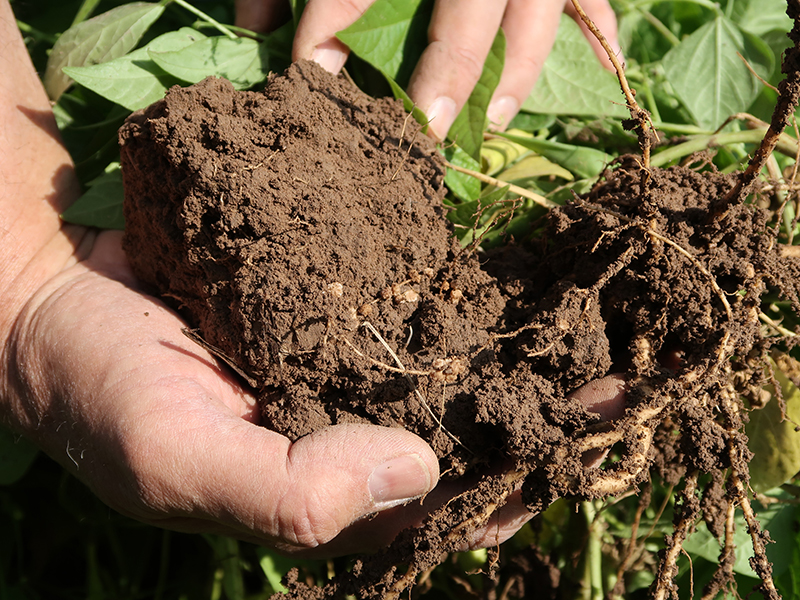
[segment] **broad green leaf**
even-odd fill
[[[19,480],[27,471],[38,453],[38,449],[25,439],[17,436],[4,427],[0,425],[0,485],[10,485]]]
[[[796,542],[794,525],[798,515],[798,508],[796,504],[786,503],[776,503],[763,507],[756,502],[754,507],[762,528],[770,532],[770,537],[777,543],[767,545],[767,556],[773,564],[773,572],[776,576],[784,572],[791,565],[792,556],[784,549],[793,547]],[[757,577],[748,561],[753,555],[752,544],[746,522],[740,510],[736,509],[734,541],[736,559],[733,568],[734,572],[751,577]],[[714,563],[718,563],[720,551],[720,543],[707,528],[705,522],[701,521],[697,526],[695,532],[684,542],[684,550],[692,555],[698,555]],[[776,490],[768,495],[790,500],[790,495],[780,490]]]
[[[563,17],[561,22],[553,49],[545,62],[540,76],[532,93],[522,104],[522,110],[535,113],[587,116],[604,116],[627,117],[628,112],[616,77],[602,66],[578,26],[569,17]]]
[[[763,409],[752,411],[746,429],[749,440],[749,448],[755,455],[750,463],[751,485],[756,492],[763,492],[786,483],[800,471],[800,433],[794,430],[800,422],[800,391],[787,376],[787,372],[796,375],[800,372],[800,364],[785,355],[778,358],[774,367],[775,375],[781,387],[783,397],[786,403],[786,420],[781,421],[781,413],[777,399],[773,398]]]
[[[549,160],[543,156],[535,155],[531,155],[522,159],[511,167],[498,175],[498,179],[507,182],[522,185],[525,180],[542,177],[558,177],[570,181],[574,179],[573,174],[561,166]]]
[[[507,139],[499,137],[492,137],[484,142],[481,149],[481,159],[482,171],[486,174],[492,176],[505,169],[518,160],[524,155],[530,152],[527,148]]]
[[[170,32],[156,38],[146,46],[117,59],[102,64],[89,67],[73,67],[65,69],[74,80],[98,94],[133,111],[142,108],[163,97],[167,89],[172,85],[179,84],[179,80],[165,72],[150,59],[150,52],[163,52],[179,50],[207,37],[191,28],[183,28],[178,31]]]
[[[124,229],[123,205],[124,193],[121,170],[118,163],[111,163],[102,175],[90,182],[88,189],[80,198],[61,215],[62,220],[81,225],[97,227],[103,229]]]
[[[413,102],[403,88],[386,73],[381,71],[382,74],[389,84],[395,98],[403,101],[404,109],[408,112],[410,112],[417,122],[423,126],[422,132],[427,133],[428,120],[426,116]]]
[[[800,598],[800,544],[797,538],[794,543],[784,550],[791,555],[791,561],[786,570],[775,581],[777,588],[782,594],[784,598]]]
[[[721,125],[725,119],[736,113],[747,110],[758,95],[762,85],[736,53],[740,53],[758,75],[766,79],[770,76],[775,61],[770,50],[758,37],[743,30],[725,17],[719,16],[690,35],[664,57],[663,62],[666,77],[681,101],[701,127],[712,130]]]
[[[452,193],[461,200],[465,202],[469,202],[477,200],[481,192],[481,184],[477,179],[473,177],[448,168],[445,177],[445,183]],[[456,166],[478,172],[480,171],[480,164],[468,154],[455,144],[451,144],[443,149],[443,154],[448,161]]]
[[[474,159],[480,160],[480,153],[486,121],[486,112],[503,70],[506,41],[501,28],[496,35],[490,51],[484,63],[482,73],[468,100],[453,123],[448,133],[448,138],[455,142]]]
[[[118,58],[128,53],[138,43],[142,36],[164,11],[163,4],[133,2],[116,8],[78,24],[64,32],[52,48],[43,80],[45,88],[51,100],[56,101],[72,82],[63,69],[67,67],[80,67],[102,63]]]
[[[516,134],[512,131],[500,135],[537,153],[560,165],[580,178],[589,178],[598,176],[612,160],[611,156],[599,150],[584,146],[578,146],[556,142],[525,136],[523,131]]]
[[[780,31],[787,32],[791,30],[792,22],[786,13],[787,4],[785,0],[740,0],[733,3],[733,11],[731,18],[743,29],[755,35],[761,36],[771,31]]]
[[[266,51],[263,46],[254,40],[247,38],[232,39],[218,36],[199,40],[180,50],[166,52],[149,49],[148,53],[152,61],[167,73],[177,78],[190,83],[196,83],[210,76],[228,79],[236,89],[246,89],[264,80],[268,71]]]
[[[338,38],[349,47],[352,52],[396,81],[401,87],[406,88],[413,70],[427,43],[427,30],[433,6],[433,0],[377,0],[354,24],[337,34]]]

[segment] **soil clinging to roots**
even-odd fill
[[[445,216],[442,163],[434,147],[396,101],[372,99],[311,63],[300,62],[280,76],[271,76],[264,92],[236,92],[226,81],[210,79],[190,88],[170,90],[165,99],[131,116],[120,133],[125,188],[125,247],[135,272],[184,314],[202,340],[256,388],[267,426],[295,439],[332,424],[357,422],[409,428],[430,442],[449,478],[489,472],[488,466],[507,465],[503,473],[481,476],[477,484],[379,553],[362,559],[324,588],[310,588],[295,577],[288,582],[293,597],[395,598],[490,517],[520,483],[526,505],[536,513],[564,495],[599,499],[641,484],[652,470],[686,481],[653,593],[662,599],[670,594],[682,541],[702,511],[724,516],[740,505],[750,528],[765,597],[776,597],[759,527],[748,501],[748,451],[743,430],[747,404],[760,401],[769,349],[788,339],[762,323],[761,297],[768,292],[786,298],[800,315],[798,262],[783,255],[768,224],[772,214],[739,200],[718,209],[738,183],[735,177],[683,167],[644,168],[635,157],[624,157],[606,171],[590,194],[550,212],[543,237],[479,256],[459,249]],[[604,422],[569,397],[579,386],[615,373],[627,379],[626,411],[617,420]],[[710,472],[724,491],[701,507],[695,491],[698,477]],[[585,466],[587,453],[616,445],[624,450],[602,466]],[[717,580],[721,588],[733,576],[723,560]],[[720,528],[721,547],[732,548],[732,532]]]

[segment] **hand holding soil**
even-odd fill
[[[431,120],[431,134],[443,140],[478,80],[498,27],[502,26],[506,39],[505,67],[488,112],[489,121],[498,129],[505,129],[533,88],[555,39],[561,13],[565,10],[574,18],[575,14],[570,3],[562,0],[528,0],[510,1],[485,2],[436,2],[428,33],[429,44],[417,65],[408,90],[410,96]],[[337,74],[347,60],[348,50],[334,35],[352,24],[370,7],[374,0],[343,1],[339,0],[316,0],[308,4],[299,22],[293,48],[293,60],[308,59],[316,61],[328,71]],[[237,0],[237,25],[257,31],[268,31],[278,26],[289,15],[281,0]],[[616,18],[607,0],[587,0],[584,7],[619,53]],[[577,19],[603,66],[612,68],[605,52],[579,19]]]

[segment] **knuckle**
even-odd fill
[[[455,46],[451,48],[451,54],[455,61],[460,72],[468,77],[477,80],[482,72],[485,59],[485,57],[474,52],[471,48],[460,46]]]
[[[278,525],[278,537],[297,547],[304,549],[314,549],[329,542],[339,534],[340,528],[335,517],[324,508],[325,504],[311,499],[305,499],[298,502],[296,498],[291,500],[286,498],[279,510]]]

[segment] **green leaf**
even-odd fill
[[[795,431],[795,427],[800,423],[800,391],[789,379],[784,371],[798,373],[800,365],[788,356],[778,358],[778,364],[773,364],[775,375],[781,387],[783,397],[786,403],[786,420],[781,421],[781,411],[776,398],[772,398],[763,409],[751,411],[746,430],[749,440],[749,447],[754,455],[750,463],[751,487],[757,492],[761,493],[785,483],[794,477],[800,470],[800,432]]]
[[[532,93],[522,104],[522,110],[535,113],[587,116],[604,116],[627,117],[628,113],[617,79],[612,73],[603,68],[580,29],[570,18],[563,16],[553,49],[545,62],[540,76]]]
[[[468,100],[453,123],[448,133],[448,138],[454,141],[475,160],[480,160],[480,152],[483,139],[483,134],[486,127],[486,112],[503,70],[506,43],[502,28],[497,33],[483,67],[482,73]]]
[[[433,7],[433,0],[377,0],[354,24],[337,34],[338,38],[349,47],[352,52],[396,81],[401,87],[406,88],[413,70],[427,43],[427,30]]]
[[[77,82],[104,97],[133,111],[142,108],[163,97],[167,89],[172,85],[178,84],[179,80],[165,72],[150,59],[150,52],[163,52],[180,50],[207,36],[190,28],[183,28],[178,31],[170,32],[156,38],[146,46],[127,55],[102,64],[88,67],[71,67],[64,70]]]
[[[772,31],[780,31],[787,32],[791,30],[792,21],[786,13],[786,0],[739,0],[733,3],[733,11],[731,18],[743,29],[755,35],[761,36]]]
[[[767,545],[767,557],[773,564],[773,574],[777,576],[788,568],[792,559],[786,549],[793,547],[796,542],[794,527],[798,510],[797,505],[788,503],[776,503],[763,507],[755,501],[755,507],[761,527],[770,532],[770,536],[776,543]],[[734,572],[751,577],[757,577],[748,561],[753,555],[752,543],[746,522],[740,510],[736,510],[734,540],[736,561],[733,567]],[[709,531],[705,523],[701,521],[697,526],[695,532],[684,542],[684,550],[692,555],[698,555],[714,563],[718,563],[720,551],[720,543]],[[791,498],[790,494],[777,489],[772,495],[784,499]]]
[[[447,168],[445,176],[445,183],[452,193],[461,200],[465,202],[475,201],[479,198],[481,191],[481,183],[475,178],[469,175]],[[455,144],[451,144],[443,149],[443,153],[447,161],[454,165],[474,171],[480,172],[480,164],[468,154]]]
[[[11,485],[23,477],[33,462],[38,453],[38,449],[25,439],[17,436],[4,427],[0,425],[0,485]]]
[[[123,205],[124,193],[121,170],[119,163],[111,163],[106,169],[104,174],[90,182],[88,190],[71,206],[60,216],[63,220],[80,225],[91,226],[106,229],[124,229]]]
[[[386,73],[379,70],[389,84],[395,99],[399,99],[403,101],[404,109],[408,112],[410,112],[417,122],[423,126],[422,131],[423,133],[427,133],[428,120],[426,115],[418,108],[399,84]]]
[[[79,67],[107,62],[125,55],[138,43],[142,36],[164,11],[163,4],[133,2],[116,8],[78,24],[64,32],[53,47],[49,57],[43,81],[45,89],[52,101],[56,101],[72,82],[63,70],[66,67]]]
[[[264,80],[268,71],[266,51],[264,47],[254,40],[247,38],[232,39],[218,36],[199,40],[179,50],[171,51],[162,51],[148,50],[149,57],[165,72],[177,78],[190,83],[196,83],[210,76],[228,79],[236,89],[247,89]]]
[[[561,166],[553,162],[542,156],[536,155],[529,155],[518,162],[498,175],[497,178],[503,181],[516,184],[525,187],[526,180],[544,177],[558,177],[570,181],[574,179],[572,173]]]
[[[503,137],[521,145],[539,154],[560,165],[580,178],[590,178],[598,176],[613,159],[611,156],[599,150],[584,146],[577,146],[509,133],[501,133]]]
[[[758,95],[762,85],[736,53],[740,53],[759,76],[769,78],[774,65],[774,58],[769,48],[756,36],[744,31],[725,17],[720,16],[705,25],[683,40],[680,45],[672,49],[663,59],[664,74],[678,97],[701,127],[712,130],[720,126],[726,118],[736,113],[747,110]]]

